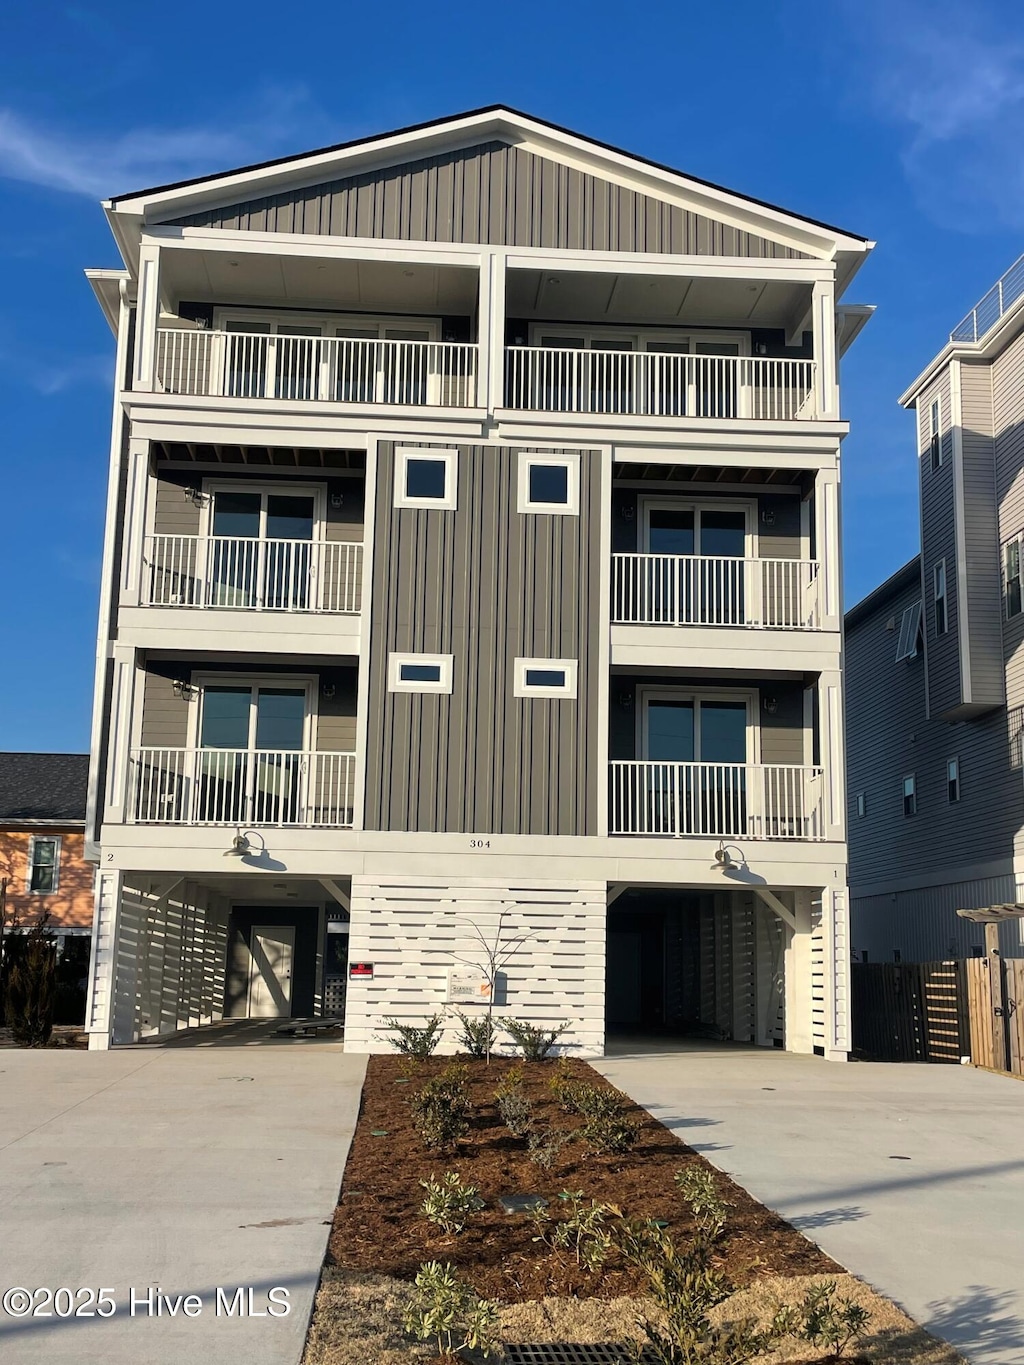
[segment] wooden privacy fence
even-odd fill
[[[851,964],[853,1055],[860,1060],[957,1063],[968,1057],[975,1064],[1024,1075],[1024,960],[991,956],[974,959],[913,964]]]

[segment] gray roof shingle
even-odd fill
[[[77,753],[44,753],[0,752],[0,823],[26,821],[85,822],[89,754]]]

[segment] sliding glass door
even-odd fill
[[[699,697],[665,692],[643,696],[641,714],[641,753],[649,763],[649,827],[656,831],[738,836],[747,829],[746,766],[750,760],[752,735],[749,722],[750,704],[744,699],[711,696]]]
[[[255,490],[217,490],[213,491],[210,522],[209,604],[215,606],[294,610],[309,609],[312,586],[314,533],[316,522],[316,495]]]
[[[197,783],[197,818],[200,822],[289,824],[299,822],[303,806],[304,752],[308,747],[309,698],[306,686],[238,682],[205,684],[201,689]]]

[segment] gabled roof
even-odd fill
[[[0,825],[32,822],[62,824],[85,824],[89,755],[80,753],[46,753],[2,752],[0,756]]]
[[[855,627],[891,600],[913,585],[920,586],[921,557],[917,555],[865,596],[845,613],[844,626],[847,631]]]
[[[464,122],[490,116],[499,116],[537,126],[662,172],[694,185],[698,185],[845,237],[870,245],[868,238],[725,187],[571,130],[535,115],[526,114],[507,105],[493,104],[476,109],[423,122],[387,132],[252,164],[208,176],[201,176],[114,196],[108,202],[113,206],[132,200],[152,197],[195,186],[210,185],[228,178],[251,175],[276,168],[296,166],[305,161],[316,160]]]

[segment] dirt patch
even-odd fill
[[[65,1049],[88,1050],[88,1036],[82,1026],[55,1025],[50,1039],[46,1045],[47,1049]],[[0,1049],[13,1048],[20,1045],[14,1043],[10,1030],[6,1028],[0,1028]]]
[[[515,1139],[501,1123],[493,1093],[510,1062],[470,1063],[468,1088],[474,1111],[470,1133],[454,1155],[435,1155],[427,1152],[413,1126],[408,1099],[423,1082],[448,1064],[447,1059],[430,1059],[409,1080],[398,1057],[370,1057],[361,1107],[330,1240],[328,1265],[411,1280],[424,1260],[450,1261],[479,1294],[507,1303],[571,1295],[617,1298],[635,1296],[642,1284],[633,1270],[611,1263],[599,1279],[581,1270],[567,1253],[551,1254],[533,1240],[537,1230],[527,1216],[505,1216],[498,1203],[502,1194],[543,1194],[557,1214],[559,1191],[579,1190],[589,1199],[616,1204],[628,1217],[665,1219],[673,1236],[685,1242],[694,1229],[689,1210],[673,1182],[675,1171],[692,1163],[712,1168],[664,1126],[623,1096],[631,1116],[641,1124],[640,1142],[627,1156],[593,1156],[578,1137],[563,1149],[553,1168],[546,1172],[529,1160],[525,1140]],[[720,1189],[733,1206],[717,1255],[719,1266],[739,1288],[761,1275],[795,1276],[842,1270],[813,1243],[723,1175],[715,1173]],[[419,1214],[424,1193],[418,1181],[452,1169],[478,1189],[487,1206],[457,1238],[448,1238]],[[562,1130],[578,1129],[580,1118],[563,1112],[549,1088],[554,1065],[537,1063],[525,1066],[524,1086],[534,1104],[537,1122]],[[602,1088],[612,1088],[584,1061],[570,1063],[576,1076]]]

